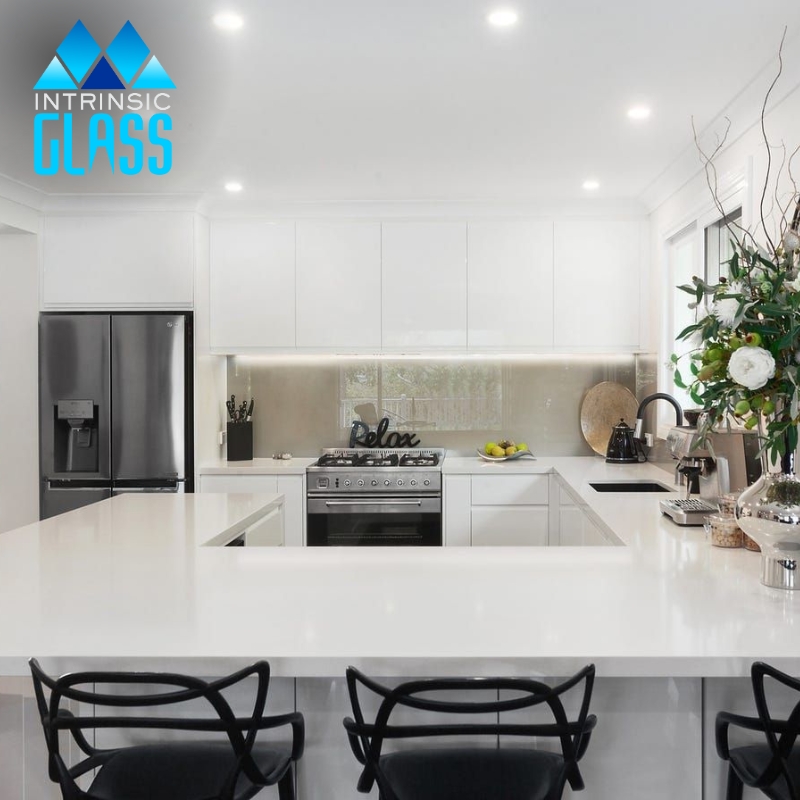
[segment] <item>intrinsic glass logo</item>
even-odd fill
[[[161,158],[151,154],[146,161],[152,174],[166,174],[172,167],[172,143],[161,134],[172,129],[172,119],[168,113],[170,96],[166,91],[176,88],[171,78],[131,23],[127,20],[104,53],[82,21],[78,20],[56,50],[56,54],[34,86],[37,113],[34,119],[34,167],[37,174],[54,175],[62,168],[69,174],[79,175],[92,170],[98,152],[105,151],[113,173],[117,165],[123,174],[138,174],[144,167],[144,143],[135,133],[147,130],[147,143],[161,149]],[[88,121],[88,154],[87,169],[76,165],[74,157],[73,113],[88,110],[93,112]],[[50,135],[48,145],[48,165],[44,158],[45,122],[52,134],[53,123],[60,123],[63,140]],[[139,113],[124,113],[117,126],[109,111],[115,110],[129,112],[157,110],[146,123]],[[133,148],[130,155],[118,154],[116,145]]]

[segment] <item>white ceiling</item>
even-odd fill
[[[49,193],[219,192],[223,181],[237,177],[248,191],[272,200],[321,202],[457,200],[516,201],[582,198],[581,182],[591,175],[602,183],[598,198],[635,199],[691,142],[690,116],[703,128],[773,59],[785,24],[791,41],[800,31],[800,5],[794,0],[671,0],[668,4],[639,0],[402,0],[136,0],[1,0],[0,15],[0,173]],[[107,45],[128,17],[173,78],[174,167],[166,177],[113,175],[99,165],[87,176],[36,176],[32,156],[33,85],[78,17],[84,21],[101,46]],[[244,29],[232,35],[219,32],[209,18],[222,7],[235,8],[247,19]],[[494,30],[485,23],[486,12],[500,4],[518,9],[521,23],[513,29]],[[624,112],[636,101],[653,105],[652,119],[632,124]],[[791,74],[784,79],[792,87],[800,78]]]

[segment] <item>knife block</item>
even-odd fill
[[[245,461],[253,459],[253,422],[241,422],[239,423],[227,422],[227,461]]]

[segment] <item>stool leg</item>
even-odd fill
[[[294,784],[293,777],[293,771],[291,765],[279,782],[278,786],[279,790],[279,800],[295,800]]]
[[[732,765],[729,765],[727,783],[726,800],[742,800],[743,794],[743,784],[742,782],[736,773]]]

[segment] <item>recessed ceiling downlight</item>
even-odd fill
[[[239,15],[233,12],[220,12],[213,17],[213,23],[220,29],[228,31],[234,31],[240,29],[244,23],[243,18]]]
[[[496,27],[510,27],[514,25],[518,22],[518,13],[512,9],[506,8],[501,9],[498,9],[488,14],[487,19],[490,24]]]
[[[242,184],[237,181],[230,181],[226,182],[224,188],[229,192],[234,192],[232,193],[240,192],[243,188]]]
[[[648,106],[640,105],[631,107],[626,114],[630,119],[639,121],[649,118],[651,114],[651,110]]]
[[[599,189],[600,183],[595,179],[586,179],[582,185],[583,189],[589,191],[594,191]]]

